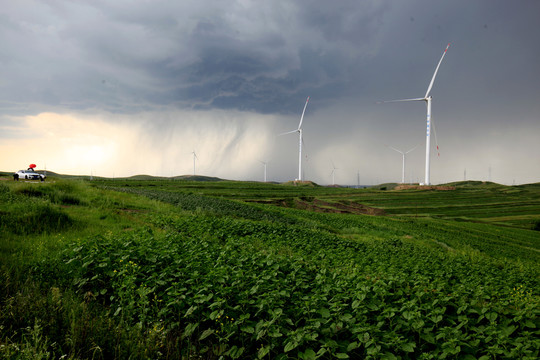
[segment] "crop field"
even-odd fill
[[[473,182],[448,184],[450,189],[354,189],[227,181],[147,180],[126,179],[89,181],[54,178],[44,183],[0,181],[0,359],[446,359],[537,359],[540,355],[540,261],[540,185],[510,186]]]

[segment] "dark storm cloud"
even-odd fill
[[[438,59],[447,42],[454,42],[433,90],[436,99],[453,95],[464,107],[473,108],[472,100],[487,107],[495,95],[523,105],[537,103],[539,72],[535,71],[539,52],[536,42],[535,20],[540,6],[537,1],[523,1],[517,6],[506,1],[460,1],[429,3],[422,1],[393,2],[379,1],[331,1],[288,1],[181,1],[95,1],[79,2],[57,1],[31,1],[11,2],[0,9],[0,64],[4,70],[0,87],[0,106],[8,113],[17,113],[11,104],[21,104],[20,111],[50,106],[72,109],[102,109],[113,112],[134,112],[165,106],[199,109],[236,109],[267,113],[296,113],[307,95],[311,95],[319,106],[334,104],[347,97],[361,102],[423,95]],[[451,73],[452,81],[444,80]]]
[[[330,4],[324,1],[310,2],[184,2],[180,4],[165,1],[149,2],[23,2],[0,10],[3,48],[0,58],[9,71],[5,85],[0,89],[3,99],[82,108],[102,108],[114,111],[134,111],[155,105],[175,105],[188,108],[220,108],[285,113],[297,110],[297,103],[315,91],[330,99],[338,99],[343,93],[337,92],[335,84],[342,83],[343,92],[356,75],[354,66],[370,52],[382,6],[353,0]]]
[[[185,49],[195,59],[188,63],[181,60],[185,55],[179,52],[169,58],[150,66],[149,71],[166,85],[166,90],[157,97],[166,102],[176,102],[185,106],[197,108],[216,108],[251,110],[265,113],[270,112],[285,113],[297,110],[298,104],[307,94],[320,93],[327,99],[338,99],[347,89],[347,85],[354,77],[353,67],[363,54],[356,47],[367,27],[365,22],[374,18],[372,12],[363,12],[361,7],[354,6],[356,13],[352,12],[353,2],[344,2],[339,6],[333,6],[323,11],[313,4],[296,7],[292,15],[294,22],[299,23],[283,31],[262,28],[257,36],[244,36],[256,24],[248,23],[246,27],[226,21],[220,17],[200,19],[187,37],[189,46]],[[255,7],[248,15],[259,16]],[[343,14],[348,16],[347,21],[338,21]],[[341,91],[335,91],[337,83],[342,83]],[[351,8],[349,13],[344,12],[343,5]],[[284,21],[278,17],[275,21]]]

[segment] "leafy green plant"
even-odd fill
[[[170,184],[133,182],[124,194],[94,187],[61,188],[82,201],[77,205],[59,208],[66,214],[99,230],[82,236],[68,228],[46,237],[57,240],[58,245],[20,264],[1,267],[0,343],[28,347],[40,356],[84,358],[205,358],[212,359],[293,358],[306,359],[385,358],[392,359],[469,358],[536,359],[540,352],[538,262],[536,232],[523,229],[508,229],[485,223],[458,222],[442,218],[379,217],[344,214],[320,213],[265,204],[244,203],[214,196],[219,191],[239,191],[239,186],[207,185],[213,196],[195,195],[191,184],[181,191],[172,191]],[[28,202],[56,208],[50,197],[30,195],[0,188],[0,197],[22,197]],[[16,214],[14,201],[1,210]],[[30,300],[41,299],[38,306],[28,305]],[[249,191],[258,189],[256,185],[249,185]],[[19,235],[4,230],[11,237]]]

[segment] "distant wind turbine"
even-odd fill
[[[401,154],[402,154],[402,176],[401,183],[404,184],[405,182],[405,159],[406,155],[416,149],[419,145],[416,145],[415,147],[405,152],[399,150],[393,147],[389,146],[388,147],[393,150]]]
[[[450,45],[450,42],[446,48],[436,68],[426,93],[424,97],[420,98],[416,98],[397,100],[383,101],[384,103],[389,102],[419,101],[425,101],[427,108],[427,118],[426,141],[426,152],[425,175],[425,180],[424,185],[430,185],[430,143],[431,121],[431,105],[432,97],[430,96],[430,92],[434,83],[435,78],[445,55]]]
[[[293,133],[298,132],[299,136],[299,160],[298,181],[302,181],[302,146],[303,142],[302,131],[302,124],[305,111],[309,101],[310,97],[308,96],[304,107],[298,127],[296,130],[291,131],[280,134],[281,135],[279,136]]]
[[[195,151],[192,152],[193,156],[193,176],[197,175],[196,174],[196,159],[198,159],[196,154]]]
[[[331,173],[332,177],[332,185],[335,185],[335,170],[339,169],[338,168],[337,169],[332,161],[332,166],[333,168]]]
[[[266,184],[267,180],[267,165],[268,161],[261,161],[259,159],[259,163],[260,162],[264,165],[264,181]]]

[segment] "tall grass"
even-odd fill
[[[91,293],[78,293],[72,287],[73,279],[66,270],[66,266],[60,258],[66,245],[81,242],[86,238],[101,234],[126,232],[139,222],[144,223],[146,214],[159,203],[145,199],[139,200],[129,195],[96,189],[83,182],[58,179],[44,183],[0,182],[0,359],[80,359],[145,358],[149,347],[140,330],[124,324],[107,316],[106,308],[95,302],[95,295]]]

